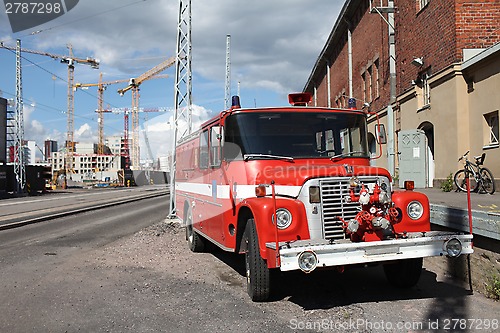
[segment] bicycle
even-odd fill
[[[485,167],[480,167],[483,165],[486,153],[474,157],[476,163],[469,161],[468,157],[469,151],[467,151],[463,156],[458,159],[458,161],[465,160],[463,169],[457,171],[454,176],[454,182],[458,190],[463,191],[467,191],[466,182],[467,176],[469,179],[470,190],[474,192],[494,194],[495,190],[495,183],[493,175],[490,170]]]

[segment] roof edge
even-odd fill
[[[485,49],[476,55],[467,60],[462,63],[462,69],[464,70],[480,62],[493,55],[497,53],[500,53],[500,42],[499,42]]]
[[[343,31],[341,29],[342,24],[346,22],[344,19],[348,10],[355,5],[361,2],[361,0],[346,0],[343,6],[328,38],[321,52],[320,53],[310,74],[303,89],[303,93],[304,92],[310,91],[311,85],[313,84],[313,80],[319,70],[321,65],[326,61],[325,56],[328,51],[333,43],[333,40],[339,37]]]

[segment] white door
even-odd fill
[[[405,180],[413,180],[416,188],[425,188],[427,184],[426,169],[427,145],[425,133],[423,130],[415,129],[400,131],[398,136],[399,158],[399,186],[403,188]]]

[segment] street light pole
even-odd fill
[[[394,0],[389,0],[388,3],[389,10],[388,15],[388,22],[389,30],[388,34],[389,44],[389,58],[390,80],[390,101],[388,105],[388,130],[389,134],[388,139],[388,170],[394,178],[395,172],[395,156],[394,145],[395,147],[394,139],[395,135],[394,126],[394,117],[393,106],[396,101],[396,53],[395,49],[394,6]]]
[[[394,116],[393,105],[396,101],[396,60],[395,37],[395,24],[394,15],[395,11],[394,4],[394,0],[388,0],[387,7],[372,7],[371,13],[378,13],[388,26],[389,56],[389,69],[390,99],[387,108],[387,115],[388,129],[387,138],[388,169],[393,178],[395,175],[395,148],[394,150],[395,143]],[[381,14],[383,13],[387,13],[387,19]]]

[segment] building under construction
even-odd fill
[[[99,61],[91,57],[79,58],[73,56],[72,47],[68,45],[69,55],[61,55],[21,48],[21,43],[19,39],[15,48],[0,43],[0,48],[16,52],[16,100],[9,102],[3,99],[0,123],[2,141],[0,145],[0,165],[7,166],[13,164],[14,193],[21,194],[26,192],[27,179],[26,166],[35,162],[36,146],[44,156],[43,160],[51,167],[50,186],[73,186],[87,185],[97,182],[125,186],[131,186],[141,183],[154,183],[155,172],[141,173],[139,146],[139,87],[143,81],[155,78],[167,77],[167,75],[157,75],[162,71],[176,63],[174,57],[168,59],[137,77],[127,80],[129,85],[117,91],[122,96],[127,90],[132,90],[132,108],[123,110],[124,118],[124,137],[118,139],[120,147],[118,152],[111,152],[108,146],[104,143],[103,122],[103,112],[112,112],[103,108],[103,93],[107,85],[121,83],[125,80],[119,80],[108,82],[102,82],[102,72],[98,83],[84,84],[74,82],[74,76],[75,64],[88,65],[93,68],[99,68]],[[63,149],[58,151],[53,142],[45,143],[45,152],[33,142],[29,142],[33,145],[25,148],[22,91],[22,71],[21,56],[22,52],[58,59],[68,67],[68,98],[66,142]],[[94,87],[98,87],[98,114],[99,144],[87,144],[74,142],[74,99],[75,91],[79,88]],[[142,174],[147,174],[146,180],[137,183],[132,170],[136,170],[137,175]],[[131,138],[129,140],[128,118],[130,113],[132,120]],[[0,176],[6,180],[5,184],[9,183],[9,172],[5,171]],[[30,160],[26,160],[25,156],[34,157]],[[32,154],[24,154],[25,150]],[[167,178],[160,175],[159,179]],[[150,112],[159,112],[155,109]],[[5,185],[5,191],[9,191]]]
[[[45,141],[43,150],[32,141],[23,141],[22,148],[24,158],[22,162],[25,167],[25,187],[22,193],[17,193],[18,177],[15,172],[14,161],[14,143],[13,138],[15,129],[13,125],[14,113],[12,109],[13,102],[0,97],[0,198],[8,197],[14,194],[18,195],[27,194],[31,195],[40,194],[55,187],[112,186],[128,186],[152,184],[167,184],[167,173],[155,170],[131,170],[126,168],[127,150],[128,145],[121,136],[113,136],[106,138],[103,153],[99,154],[98,144],[90,143],[73,143],[72,166],[70,170],[66,168],[67,162],[66,146],[58,151],[57,142],[50,140]],[[35,159],[36,146],[41,151],[42,159]]]

